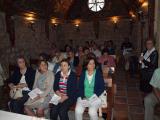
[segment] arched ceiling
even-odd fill
[[[105,19],[106,17],[115,16],[124,16],[129,17],[129,11],[131,10],[135,12],[137,12],[140,6],[140,4],[139,0],[105,0],[105,6],[103,10],[99,12],[96,13],[89,10],[88,5],[87,7],[88,0],[0,0],[0,9],[4,11],[8,14],[13,15],[18,14],[18,15],[22,14],[26,12],[32,12],[30,11],[37,13],[38,16],[44,18],[57,17],[63,19],[71,20],[72,19],[94,19],[92,18]]]

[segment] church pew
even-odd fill
[[[112,120],[113,118],[113,114],[114,102],[114,98],[116,91],[116,84],[113,83],[115,82],[113,82],[112,87],[108,87],[107,90],[107,108],[102,108],[102,113],[107,114],[107,118],[105,119],[109,120]],[[70,107],[70,111],[75,111],[75,108],[76,104],[74,104],[74,105]],[[88,109],[85,109],[85,113],[89,112],[88,111]],[[111,80],[113,81],[115,80]]]

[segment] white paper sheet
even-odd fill
[[[40,89],[36,88],[35,89],[28,93],[29,97],[32,99],[36,98],[37,96],[43,93]]]
[[[55,105],[58,105],[59,101],[61,98],[61,97],[55,94],[52,96],[52,98],[49,103],[51,103]]]
[[[90,104],[94,104],[95,100],[96,102],[98,98],[97,95],[94,94],[93,96],[89,98],[89,100]]]
[[[89,101],[84,99],[82,100],[81,101],[82,106],[83,104],[83,107],[89,107]]]

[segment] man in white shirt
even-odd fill
[[[97,45],[94,45],[94,46],[93,50],[94,48],[93,52],[96,56],[97,58],[101,57],[101,52],[98,48]]]

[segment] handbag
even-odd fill
[[[103,108],[107,108],[107,92],[105,91],[98,97],[100,98],[102,103],[101,107]]]
[[[107,92],[105,91],[98,97],[100,98],[102,103],[101,102],[101,106],[98,110],[99,112],[99,116],[101,119],[102,115],[102,108],[107,108]]]
[[[12,88],[14,89],[10,90],[10,97],[13,99],[17,99],[23,97],[22,90],[21,88]]]

